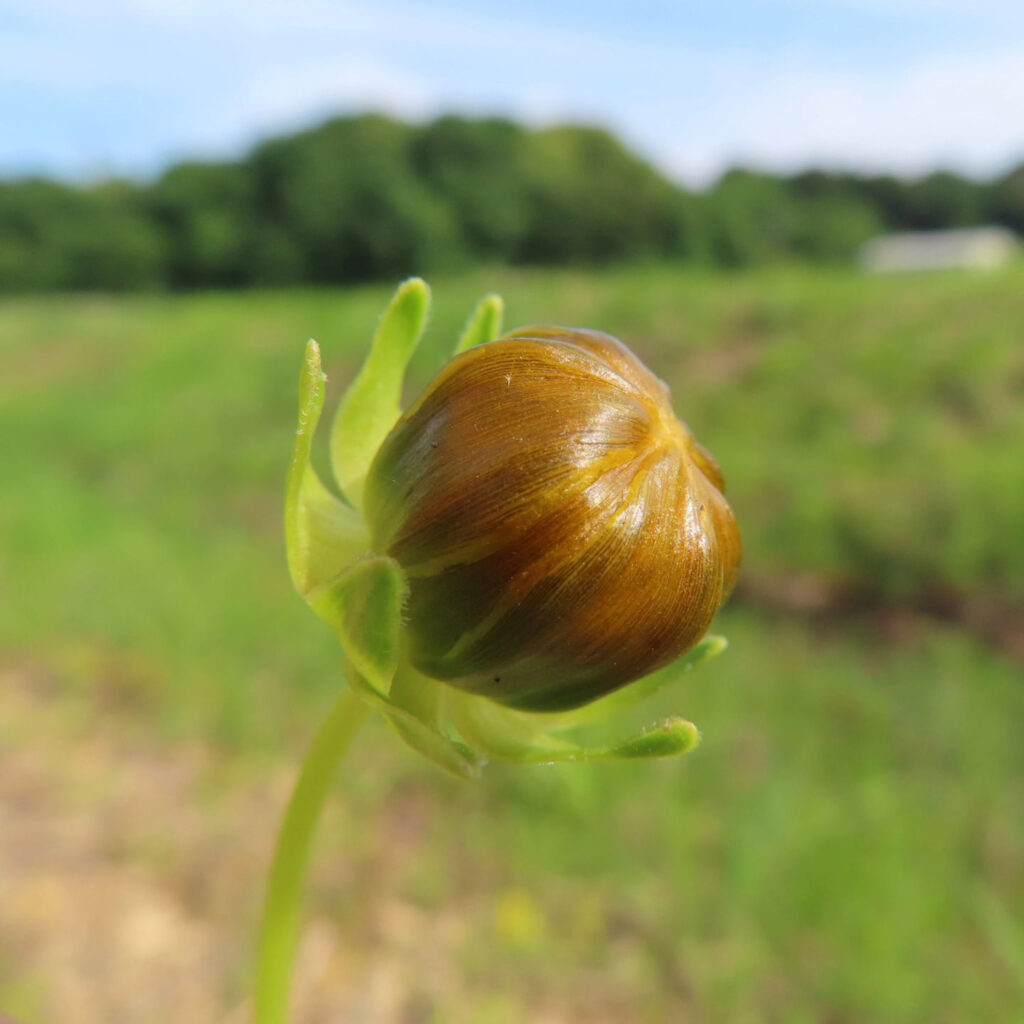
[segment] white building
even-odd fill
[[[884,273],[946,268],[995,268],[1003,266],[1017,258],[1020,248],[1017,238],[1011,231],[1000,227],[991,227],[919,232],[881,236],[866,243],[860,251],[860,265],[864,270],[874,273]]]

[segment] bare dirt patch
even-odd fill
[[[138,723],[124,718],[73,713],[40,672],[8,668],[0,676],[0,1004],[22,1024],[146,1024],[171,1021],[241,1023],[250,1017],[246,1000],[254,932],[275,823],[295,770],[286,766],[240,779],[216,752],[196,743],[170,744],[149,739]],[[364,956],[343,947],[340,923],[312,914],[303,943],[296,994],[296,1022],[405,1021],[402,982],[408,968],[401,954],[439,924],[411,918],[403,905],[381,899],[367,910],[385,947],[370,968]]]
[[[271,844],[297,765],[238,759],[196,742],[154,741],[143,709],[111,707],[103,685],[69,693],[43,669],[0,665],[0,1024],[6,1012],[18,1024],[246,1024],[254,938]],[[410,794],[400,788],[388,796],[367,841],[351,842],[351,822],[333,805],[319,837],[296,980],[293,1019],[296,1024],[423,1024],[440,1019],[457,1023],[487,1019],[476,1012],[491,997],[459,972],[466,949],[479,945],[481,927],[488,930],[491,894],[475,893],[438,912],[402,898],[402,865],[418,858],[419,823],[434,810],[410,805]],[[624,1019],[623,994],[596,981],[595,994],[534,991],[523,1010],[512,993],[493,993],[504,1009],[492,1019],[505,1022],[521,1012],[538,1024],[609,1024]]]

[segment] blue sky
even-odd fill
[[[0,0],[0,176],[40,172],[84,179],[115,173],[149,176],[177,158],[233,156],[267,134],[302,127],[338,111],[377,109],[420,120],[444,111],[507,114],[536,125],[571,119],[606,124],[678,179],[701,184],[735,161],[785,170],[814,164],[913,173],[942,165],[985,176],[1024,159],[1024,0],[797,0],[613,3],[556,0],[399,2],[392,0]]]

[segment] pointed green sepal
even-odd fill
[[[629,711],[661,691],[679,682],[682,675],[690,672],[723,652],[729,645],[725,637],[709,634],[683,656],[669,666],[640,679],[608,695],[580,708],[551,715],[551,728],[556,731],[562,729],[571,729],[588,724],[606,720]]]
[[[500,335],[501,331],[504,308],[503,300],[497,294],[488,294],[476,307],[456,345],[454,354],[460,353],[471,347],[494,340]]]
[[[526,714],[503,707],[485,698],[453,690],[448,695],[447,706],[458,731],[468,743],[491,758],[519,763],[546,763],[562,759],[574,759],[570,756],[578,750],[575,744],[547,733],[543,725],[543,716]]]
[[[729,644],[725,636],[711,634],[706,636],[677,662],[677,667],[685,671],[691,671],[708,661],[719,656],[728,648]]]
[[[389,694],[389,699],[392,704],[408,712],[419,720],[440,729],[446,702],[446,697],[449,687],[424,675],[410,665],[407,658],[403,658],[395,674]]]
[[[399,287],[379,322],[368,356],[359,373],[342,398],[332,428],[330,449],[333,472],[341,490],[354,505],[360,506],[365,478],[370,465],[381,443],[399,417],[402,385],[407,364],[424,330],[429,309],[430,295],[427,285],[419,278],[411,278]]]
[[[678,717],[673,717],[664,720],[622,740],[609,745],[601,744],[591,746],[580,741],[572,753],[557,752],[555,757],[544,758],[544,762],[565,761],[577,762],[676,757],[687,753],[699,744],[700,736],[698,729],[693,723]]]
[[[485,759],[465,745],[443,734],[437,726],[421,719],[406,709],[396,704],[350,664],[348,668],[347,676],[353,691],[371,706],[376,709],[406,744],[448,772],[462,778],[470,779],[479,777]]]
[[[286,484],[285,525],[287,555],[290,574],[296,589],[305,597],[317,586],[335,575],[369,545],[365,527],[357,513],[329,492],[321,482],[310,462],[313,438],[320,418],[324,399],[324,377],[319,346],[312,339],[307,343],[299,386],[299,414],[294,447]]]
[[[485,759],[463,744],[445,736],[437,729],[398,708],[383,712],[387,721],[410,747],[427,757],[440,767],[459,777],[469,779],[479,778]]]
[[[309,597],[309,604],[336,632],[346,655],[358,674],[382,696],[387,695],[399,661],[401,644],[402,610],[406,594],[406,581],[396,562],[387,557],[373,556],[357,562],[331,582],[315,590]]]
[[[681,676],[692,671],[722,653],[729,646],[726,637],[711,635],[705,637],[688,652],[670,665],[659,671],[640,679],[585,708],[597,717],[606,717],[609,713],[616,714],[649,699],[662,690],[678,682]]]
[[[599,756],[608,759],[662,758],[680,756],[695,748],[700,743],[700,732],[692,722],[678,717],[673,717],[664,720],[619,743],[607,748],[605,752]]]
[[[483,698],[464,694],[456,694],[449,698],[449,707],[459,732],[472,745],[494,759],[523,764],[544,764],[679,756],[694,748],[699,743],[699,732],[692,722],[674,716],[622,740],[609,744],[603,741],[592,745],[578,737],[570,739],[544,729],[545,715],[518,712],[495,704]]]

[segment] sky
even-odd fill
[[[419,121],[446,112],[505,115],[533,125],[576,121],[606,126],[676,179],[699,187],[735,163],[786,171],[815,166],[916,175],[940,167],[991,177],[1024,160],[1024,0],[725,0],[604,3],[599,0],[474,0],[353,0],[0,0],[0,178],[37,173],[85,181],[115,175],[151,177],[176,160],[232,158],[262,138],[312,125],[334,114],[372,109]]]

